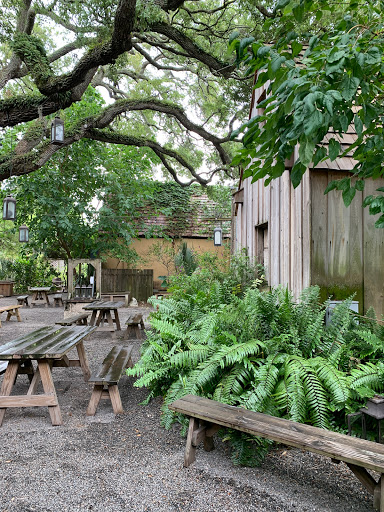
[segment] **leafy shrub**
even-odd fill
[[[27,291],[29,286],[51,286],[53,278],[59,276],[59,273],[46,260],[38,256],[37,257],[21,258],[8,263],[8,269],[9,275],[15,282],[14,286],[16,293]]]
[[[221,280],[203,279],[204,272],[195,271],[190,277],[176,280],[173,297],[165,300],[151,300],[158,310],[151,314],[151,329],[143,346],[140,360],[128,373],[139,377],[135,384],[139,387],[145,386],[149,392],[148,400],[159,395],[164,397],[162,424],[168,428],[176,419],[182,423],[186,420],[172,413],[167,406],[176,399],[190,393],[233,405],[325,428],[345,431],[345,414],[359,409],[369,397],[384,390],[384,329],[372,319],[361,319],[358,324],[349,310],[350,301],[345,301],[334,309],[331,324],[325,327],[326,304],[320,304],[318,287],[307,288],[296,303],[289,291],[280,287],[265,293],[249,285],[243,296],[228,293],[226,275]],[[268,442],[230,431],[226,437],[234,446],[233,461],[243,464],[257,463],[268,447]]]

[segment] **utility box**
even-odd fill
[[[327,326],[328,325],[330,324],[332,315],[332,311],[336,306],[340,304],[345,301],[330,301],[326,310],[325,322]],[[357,301],[352,301],[350,305],[350,309],[356,313],[358,314],[359,312],[359,302]]]

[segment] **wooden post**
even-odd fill
[[[7,368],[5,372],[0,392],[0,396],[10,396],[12,391],[17,374],[19,366],[19,360],[9,360]],[[6,408],[0,408],[0,427],[3,421],[6,410]]]
[[[58,402],[54,385],[52,377],[50,365],[49,361],[45,360],[39,360],[38,365],[41,379],[45,395],[49,395],[53,396],[55,401],[55,405],[48,406],[48,410],[51,418],[52,425],[62,425],[62,418],[60,408]]]
[[[191,464],[196,460],[196,447],[192,445],[192,440],[194,431],[198,429],[199,424],[196,418],[191,417],[190,419],[188,433],[187,437],[185,454],[184,459],[184,467],[188,467]]]

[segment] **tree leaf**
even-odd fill
[[[312,161],[314,150],[315,144],[312,140],[306,139],[304,141],[300,143],[299,150],[299,155],[301,163],[307,167],[308,167],[311,161]]]
[[[354,117],[354,123],[356,131],[356,133],[359,135],[357,136],[361,136],[363,131],[363,123],[357,113]]]
[[[290,176],[290,178],[294,188],[295,188],[300,184],[302,177],[306,170],[306,168],[301,162],[297,161],[296,161],[292,169]]]
[[[342,80],[341,83],[342,90],[341,93],[343,97],[346,101],[350,101],[354,96],[360,83],[360,81],[357,77],[349,75],[345,75]]]
[[[340,154],[341,148],[340,142],[335,139],[330,139],[329,144],[329,157],[331,161],[334,161],[338,156]]]
[[[356,189],[353,187],[351,187],[346,190],[343,191],[342,195],[345,206],[348,207],[351,203],[356,193]]]
[[[322,146],[320,147],[318,147],[314,156],[313,161],[313,166],[316,167],[320,161],[321,161],[327,156],[327,152],[325,148]]]

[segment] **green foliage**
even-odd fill
[[[335,189],[341,190],[345,205],[349,206],[356,193],[364,188],[364,180],[383,176],[384,153],[383,148],[383,73],[382,56],[384,49],[381,15],[382,3],[376,1],[365,3],[351,2],[346,5],[322,1],[302,2],[283,0],[277,7],[281,13],[281,30],[274,44],[266,46],[263,41],[249,38],[234,38],[229,45],[236,53],[238,65],[245,65],[247,76],[257,72],[256,88],[265,85],[269,80],[266,99],[258,105],[264,112],[248,121],[233,133],[233,139],[242,133],[243,147],[232,162],[247,168],[243,176],[255,180],[265,177],[267,183],[281,175],[285,168],[285,160],[291,158],[295,147],[299,146],[298,156],[291,173],[291,179],[294,186],[298,186],[304,173],[311,162],[318,163],[328,158],[332,161],[352,151],[356,164],[352,170],[357,180],[347,178],[331,183],[325,192]],[[375,227],[384,227],[384,197],[380,195],[368,197],[365,202],[372,214],[381,214]],[[324,137],[329,131],[339,135],[346,134],[352,125],[357,133],[357,141],[346,149],[335,136],[324,146]],[[333,18],[325,30],[317,30],[315,18],[319,20],[325,13]]]
[[[182,271],[189,276],[196,270],[197,266],[197,262],[193,252],[188,247],[186,242],[183,242],[180,249],[179,253],[175,256],[175,265],[178,271]]]
[[[34,36],[19,32],[17,32],[14,36],[11,46],[16,55],[24,61],[34,79],[41,83],[43,80],[47,80],[53,74],[49,64],[45,49],[41,40]]]
[[[14,289],[16,293],[24,292],[27,291],[29,286],[51,286],[53,277],[58,277],[58,272],[43,258],[39,256],[33,256],[26,258],[20,258],[13,260],[1,260],[0,265],[2,274],[4,272],[7,277],[15,281]]]
[[[157,309],[151,315],[151,329],[143,346],[140,361],[127,373],[138,376],[135,386],[148,388],[149,397],[164,396],[162,424],[168,428],[174,421],[185,421],[168,409],[168,404],[189,393],[210,398],[232,405],[330,429],[346,431],[344,415],[359,409],[371,395],[384,390],[384,329],[371,319],[362,319],[357,323],[349,310],[351,300],[346,300],[334,309],[331,323],[325,327],[326,303],[321,305],[319,287],[312,287],[304,291],[297,302],[286,288],[279,287],[264,293],[249,282],[241,296],[228,292],[227,283],[229,269],[213,277],[199,268],[191,275],[174,280],[171,298],[151,301]],[[269,443],[234,432],[229,432],[225,438],[232,444],[232,458],[236,464],[258,464],[268,449]]]

